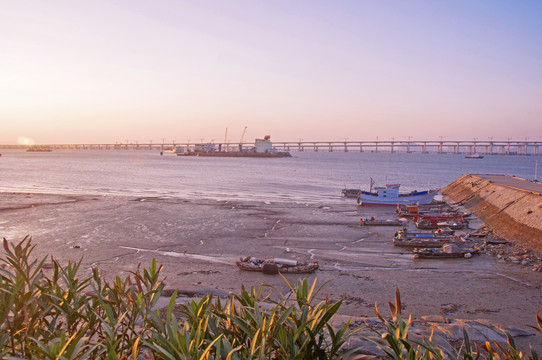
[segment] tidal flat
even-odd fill
[[[153,257],[162,266],[168,289],[176,289],[187,294],[207,294],[224,295],[264,283],[284,293],[288,293],[288,287],[282,277],[240,271],[234,263],[242,256],[318,261],[320,269],[307,277],[323,287],[318,298],[332,300],[345,299],[339,313],[355,317],[374,316],[374,304],[378,303],[381,309],[394,298],[395,287],[399,288],[404,306],[403,312],[417,318],[426,315],[438,315],[455,319],[480,319],[504,326],[528,330],[528,325],[536,325],[536,312],[542,308],[542,275],[526,267],[505,262],[484,253],[469,259],[414,260],[408,249],[393,247],[392,243],[395,227],[359,227],[360,218],[374,217],[382,219],[395,217],[395,208],[358,207],[351,198],[334,204],[197,200],[168,197],[91,196],[2,192],[0,196],[0,236],[14,242],[30,234],[35,245],[34,255],[39,258],[51,255],[62,264],[82,259],[82,272],[87,276],[95,266],[109,279],[125,275],[141,266],[149,266]],[[532,343],[540,352],[542,343],[541,336],[528,336],[519,342]],[[287,274],[285,278],[293,284],[300,275]]]

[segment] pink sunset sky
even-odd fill
[[[450,140],[495,139],[542,140],[542,1],[393,1],[345,0],[329,1],[207,1],[125,1],[3,1],[0,13],[0,145],[33,142],[37,144],[67,143],[166,142],[224,141],[226,127],[229,141],[238,142],[246,125],[246,140],[269,135],[276,141],[372,140],[377,139]]]

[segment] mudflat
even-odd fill
[[[334,204],[308,204],[199,200],[159,197],[86,196],[49,194],[0,193],[0,236],[12,241],[19,241],[26,235],[32,235],[36,257],[53,256],[63,264],[83,258],[83,272],[90,273],[92,267],[97,267],[108,279],[134,271],[138,265],[149,266],[152,258],[164,266],[163,273],[168,288],[194,294],[239,292],[241,286],[267,284],[285,293],[289,290],[282,277],[240,271],[234,263],[242,256],[318,261],[321,269],[307,276],[323,286],[319,298],[333,300],[345,299],[339,313],[352,316],[373,316],[375,302],[382,306],[393,299],[395,288],[399,288],[404,306],[403,311],[415,319],[424,315],[439,315],[456,319],[481,319],[507,327],[529,330],[528,325],[536,325],[535,313],[542,308],[542,274],[524,266],[504,262],[485,253],[468,259],[414,260],[409,249],[393,247],[392,240],[396,227],[359,227],[360,218],[374,217],[378,219],[395,218],[395,208],[359,207],[350,198]],[[524,339],[541,351],[541,335]],[[293,284],[300,275],[287,274],[285,278]]]

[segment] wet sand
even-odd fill
[[[399,287],[404,305],[404,312],[418,318],[423,315],[439,315],[461,319],[484,319],[500,325],[528,330],[527,325],[536,325],[535,313],[542,308],[542,275],[520,265],[507,263],[485,254],[468,259],[414,260],[407,249],[393,247],[391,240],[396,227],[359,227],[360,217],[395,218],[394,209],[359,207],[350,199],[331,205],[189,200],[174,198],[143,198],[0,193],[0,236],[16,242],[29,234],[36,245],[35,256],[52,255],[62,263],[83,259],[83,271],[90,273],[91,267],[96,266],[109,278],[136,270],[139,263],[147,267],[153,258],[164,267],[167,287],[189,293],[213,293],[220,295],[239,291],[242,283],[245,287],[266,283],[285,293],[289,289],[281,277],[239,271],[234,262],[241,256],[248,255],[263,258],[276,257],[318,261],[322,268],[308,278],[318,278],[318,284],[325,284],[319,297],[333,300],[346,299],[339,313],[354,316],[373,316],[375,301],[382,306],[393,299],[395,288]],[[541,335],[519,340],[533,343],[540,352],[542,345]],[[285,275],[290,282],[295,282],[299,275]]]

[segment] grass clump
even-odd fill
[[[153,259],[149,268],[139,268],[124,278],[117,277],[111,282],[105,281],[96,268],[89,277],[79,277],[81,261],[63,266],[51,257],[51,265],[44,269],[46,258],[36,261],[32,256],[33,247],[30,236],[14,244],[3,239],[4,256],[0,260],[0,358],[5,359],[292,359],[366,359],[368,355],[359,355],[361,349],[344,350],[344,345],[351,335],[360,330],[351,327],[349,322],[334,328],[331,321],[341,306],[341,301],[332,303],[314,301],[321,288],[316,289],[316,279],[311,285],[305,278],[292,285],[285,280],[290,289],[290,297],[279,293],[278,300],[271,300],[271,292],[264,294],[265,286],[242,288],[240,293],[223,299],[208,295],[179,306],[175,305],[176,293],[174,293],[167,308],[162,310],[155,308],[164,288],[164,281],[160,277],[161,268]],[[375,310],[381,323],[379,329],[371,328],[375,336],[371,338],[385,354],[386,359],[443,359],[445,354],[428,339],[418,342],[411,340],[408,335],[412,319],[402,320],[399,291],[394,305],[390,303],[391,319],[381,316],[376,305]],[[479,351],[465,333],[465,344],[456,357],[466,360],[485,359],[538,359],[534,350],[527,356],[517,351],[511,336],[507,347],[486,343]],[[537,313],[538,326],[534,328],[542,333],[542,320]]]

